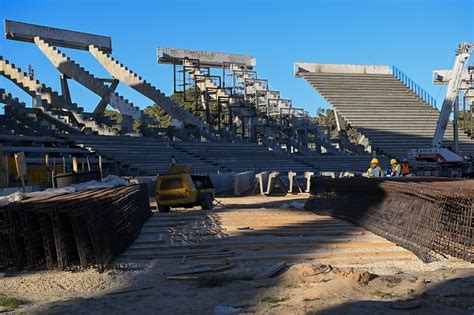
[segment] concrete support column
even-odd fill
[[[260,172],[262,173],[257,173],[255,176],[257,180],[257,185],[259,186],[260,190],[260,194],[263,195],[266,193],[266,188],[268,184],[269,174],[269,172]]]
[[[313,175],[314,177],[314,172],[308,171],[304,173],[304,177],[306,180],[306,187],[305,192],[308,193],[310,192],[311,184],[311,179]]]
[[[338,132],[345,129],[345,122],[344,118],[340,115],[336,109],[333,109],[334,111],[336,122]]]

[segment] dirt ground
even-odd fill
[[[147,223],[137,241],[116,263],[115,268],[103,273],[92,270],[69,272],[36,270],[0,275],[0,293],[19,298],[25,302],[11,312],[27,314],[131,314],[214,314],[216,308],[248,314],[448,314],[474,314],[474,265],[460,260],[449,258],[426,264],[417,259],[413,254],[378,236],[341,220],[317,215],[301,208],[308,195],[279,197],[256,196],[237,198],[218,198],[225,207],[218,207],[211,212],[189,209],[166,214],[155,214]],[[281,267],[277,274],[268,278],[264,273],[277,266]],[[10,310],[0,308],[1,312]]]

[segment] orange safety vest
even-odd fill
[[[410,173],[409,168],[409,164],[407,163],[402,163],[402,173],[405,175]]]

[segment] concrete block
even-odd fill
[[[224,62],[226,63],[245,64],[248,69],[252,69],[256,62],[255,58],[249,55],[231,54],[226,53],[205,51],[182,49],[172,48],[158,47],[157,50],[158,59],[158,63],[173,63],[173,58],[184,59],[184,58],[193,59],[198,59],[201,66],[222,67]]]
[[[213,184],[215,188],[216,194],[225,194],[232,193],[234,190],[234,180],[236,174],[234,173],[222,173],[224,174],[212,173],[214,174],[209,174],[211,181]]]
[[[239,195],[244,192],[251,190],[254,186],[255,180],[255,172],[251,171],[247,171],[249,172],[244,172],[235,174],[234,177],[234,195]]]
[[[112,48],[111,37],[92,34],[56,28],[8,20],[4,20],[4,26],[5,36],[7,39],[30,42],[34,42],[34,37],[39,37],[49,42],[54,45],[59,46],[84,50],[88,50],[89,45],[93,45],[98,47],[107,52],[111,52]]]

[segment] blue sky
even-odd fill
[[[445,91],[432,84],[432,69],[451,68],[455,49],[460,41],[474,42],[474,0],[390,0],[349,1],[345,0],[309,1],[297,0],[189,1],[161,1],[87,0],[83,1],[45,0],[0,0],[0,18],[112,36],[113,56],[168,94],[172,92],[172,66],[156,64],[156,46],[250,54],[256,58],[259,77],[268,79],[272,88],[281,91],[283,97],[292,99],[295,106],[304,108],[313,114],[318,106],[327,106],[305,80],[293,76],[293,62],[306,62],[395,65],[424,88],[441,102]],[[60,87],[58,72],[34,44],[0,38],[0,55],[26,70],[30,63],[35,69],[37,78],[58,91]],[[61,49],[93,73],[101,77],[110,77],[89,52]],[[99,98],[75,82],[71,82],[73,100],[88,110],[93,110]],[[118,91],[142,108],[153,103],[127,87],[120,84]],[[30,102],[27,96],[2,76],[0,85],[24,101]]]

